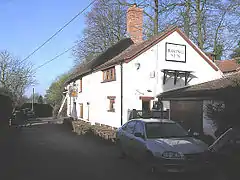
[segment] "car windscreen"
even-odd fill
[[[151,139],[160,138],[171,138],[184,137],[188,136],[187,130],[186,132],[180,125],[176,123],[160,122],[150,122],[152,123],[147,123],[145,124],[146,128],[146,132],[147,138]]]

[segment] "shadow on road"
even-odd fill
[[[120,159],[118,150],[115,145],[102,141],[97,138],[88,136],[79,136],[71,132],[63,124],[41,124],[12,130],[12,134],[3,154],[7,156],[2,161],[4,165],[1,169],[2,171],[0,175],[4,175],[4,179],[29,180],[37,180],[70,179],[103,179],[107,180],[118,179],[131,180],[135,179],[142,180],[171,179],[173,180],[178,179],[204,179],[198,174],[187,175],[185,174],[169,175],[157,174],[149,174],[143,169],[141,165],[130,159]]]

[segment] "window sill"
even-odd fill
[[[107,110],[107,112],[115,112],[115,108],[114,110]]]
[[[115,81],[117,80],[115,79],[111,80],[105,80],[100,83],[103,83]]]

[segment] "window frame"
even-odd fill
[[[109,82],[117,80],[116,79],[116,72],[115,67],[112,67],[108,69],[102,71],[103,73],[103,81],[101,82]]]
[[[130,134],[134,135],[135,128],[137,121],[133,120],[131,121],[130,121],[127,123],[125,128],[124,131]],[[134,123],[132,132],[130,132],[128,131],[128,127],[130,123]]]
[[[82,91],[82,78],[80,78],[79,85],[79,93],[83,92]]]
[[[115,112],[115,108],[114,104],[115,106],[115,101],[116,97],[114,96],[107,96],[107,98],[109,101],[109,106],[107,111],[110,112]]]
[[[136,132],[136,128],[139,123],[142,127],[142,132],[141,132],[144,137],[146,137],[145,132],[145,127],[143,122],[137,121],[136,121],[134,129],[133,133],[134,132],[133,134],[137,133]]]

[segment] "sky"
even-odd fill
[[[23,60],[27,56],[51,36],[67,22],[88,5],[92,0],[15,0],[0,0],[0,50],[7,50]],[[28,60],[36,67],[51,59],[74,45],[74,42],[82,37],[82,33],[84,26],[84,13],[76,19],[53,39],[32,56]],[[32,88],[34,87],[36,92],[43,95],[51,84],[58,76],[71,69],[73,65],[74,58],[72,55],[72,51],[69,52],[41,68],[37,70],[36,75],[37,84],[29,87],[25,94],[29,97],[32,92]],[[91,6],[86,12],[90,10]]]

